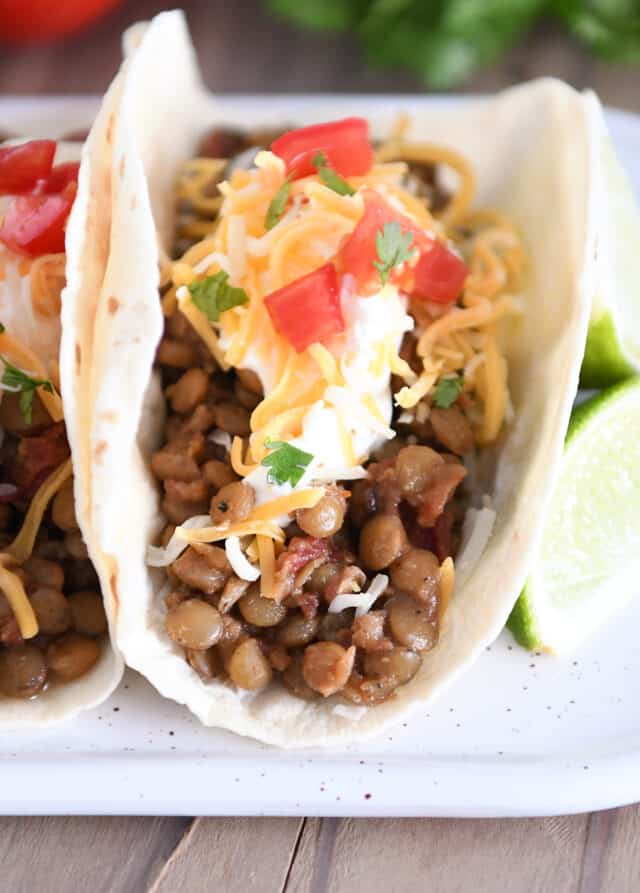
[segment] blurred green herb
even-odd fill
[[[265,228],[268,230],[272,229],[279,221],[283,215],[289,198],[291,187],[291,182],[288,177],[277,191],[269,205],[265,220]]]
[[[218,322],[221,313],[248,302],[249,298],[247,294],[243,289],[233,287],[228,284],[228,274],[221,271],[202,280],[196,280],[188,286],[193,302],[211,321]]]
[[[27,424],[31,424],[32,418],[32,409],[35,392],[39,388],[53,394],[53,386],[49,380],[34,378],[9,362],[5,357],[0,357],[4,365],[4,371],[0,382],[0,386],[4,385],[5,390],[20,393],[19,402],[20,411]]]
[[[553,17],[563,21],[572,33],[597,53],[614,61],[629,62],[640,61],[640,0],[304,0],[266,0],[272,11],[304,27],[321,30],[346,30],[354,32],[371,64],[383,66],[406,66],[415,71],[428,86],[438,89],[450,87],[461,82],[477,68],[493,62],[518,41],[538,19]]]
[[[331,167],[327,165],[327,159],[323,152],[317,152],[312,159],[312,164],[316,167],[319,178],[324,185],[338,194],[348,196],[354,195],[355,191],[348,182],[338,175]]]
[[[463,381],[462,377],[457,375],[439,379],[433,393],[433,402],[436,407],[441,408],[447,408],[451,407],[461,393],[463,386]]]

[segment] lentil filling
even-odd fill
[[[162,510],[167,523],[154,554],[166,557],[152,562],[166,567],[166,630],[198,676],[254,692],[277,682],[305,701],[333,696],[365,707],[385,701],[414,677],[439,637],[454,581],[454,565],[469,497],[466,461],[499,436],[509,410],[505,363],[498,351],[498,302],[518,289],[522,249],[511,225],[494,214],[458,208],[456,194],[442,188],[441,164],[424,161],[397,134],[389,143],[378,144],[367,175],[342,170],[329,151],[313,158],[316,171],[302,178],[278,162],[282,136],[216,129],[204,136],[197,159],[186,164],[179,181],[175,259],[163,271],[161,292],[166,326],[156,356],[168,409],[162,446],[152,455],[151,469],[162,491]],[[324,202],[365,221],[369,209],[382,200],[412,217],[378,216],[376,278],[356,283],[365,300],[394,282],[409,322],[396,340],[388,368],[387,386],[395,397],[386,420],[372,390],[362,401],[376,420],[367,451],[356,456],[343,476],[312,473],[320,448],[310,441],[286,369],[275,375],[267,389],[255,363],[236,359],[235,335],[252,331],[247,309],[263,297],[270,314],[256,317],[255,326],[270,329],[274,344],[289,340],[298,356],[321,365],[325,389],[303,403],[304,413],[328,396],[343,367],[331,333],[303,347],[293,321],[275,316],[277,285],[282,293],[320,265],[322,251],[309,237],[280,281],[269,265],[255,279],[241,260],[232,265],[234,232],[259,258],[269,234],[286,225],[295,240],[295,225]],[[418,288],[419,269],[436,262],[417,231],[426,232],[449,252],[426,297]],[[359,275],[352,263],[353,234],[340,235],[332,263],[341,278],[342,308],[348,298],[345,279]],[[264,227],[237,222],[258,192],[258,177],[271,184]],[[424,344],[453,314],[464,320],[475,311],[477,322],[451,329],[434,346]],[[461,263],[465,268],[454,295],[439,290],[447,276],[458,275]],[[215,311],[199,286],[219,282]],[[274,394],[289,383],[291,396],[277,407]],[[492,362],[503,391],[492,395]],[[380,247],[395,219],[394,245]],[[281,498],[284,511],[267,512]],[[307,295],[296,295],[298,315]],[[265,496],[265,472],[274,488]],[[271,144],[273,155],[255,153]],[[285,503],[294,494],[300,504]]]
[[[98,660],[102,641],[107,631],[107,623],[96,575],[80,533],[75,513],[72,477],[68,476],[53,498],[38,531],[31,554],[23,561],[17,561],[11,552],[32,500],[41,484],[69,458],[63,423],[53,423],[38,409],[28,425],[17,411],[16,395],[5,394],[0,405],[0,427],[4,432],[0,455],[0,564],[20,580],[36,619],[37,635],[24,637],[7,596],[0,590],[0,694],[13,698],[31,698],[46,690],[52,681],[60,683],[78,678],[90,670]]]
[[[0,697],[30,699],[45,691],[53,683],[64,683],[81,677],[97,663],[108,626],[95,572],[88,556],[76,517],[70,452],[67,440],[58,377],[61,296],[66,272],[65,238],[68,216],[75,198],[80,161],[75,160],[54,164],[59,148],[54,140],[31,140],[0,148]]]

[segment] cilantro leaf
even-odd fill
[[[322,183],[335,192],[340,195],[354,195],[356,191],[351,187],[349,183],[337,174],[327,163],[327,159],[323,152],[319,151],[312,157],[312,163],[317,169],[319,177]]]
[[[49,393],[53,393],[53,387],[50,381],[43,379],[35,379],[12,364],[5,357],[0,357],[5,366],[0,385],[5,385],[5,389],[14,392],[20,392],[19,405],[22,416],[27,424],[31,424],[32,418],[32,409],[35,392],[40,387]]]
[[[275,194],[269,206],[265,219],[265,228],[268,230],[272,229],[278,222],[284,213],[290,193],[291,185],[290,179],[286,179]]]
[[[243,289],[230,286],[228,282],[228,274],[222,271],[207,277],[205,279],[192,282],[188,287],[194,304],[212,321],[218,322],[221,313],[234,307],[247,303],[250,299]]]
[[[5,326],[0,321],[0,334],[5,332]]]
[[[443,378],[439,380],[433,393],[433,402],[437,408],[449,408],[457,399],[462,390],[463,384],[463,380],[461,376],[457,375],[456,376]]]
[[[307,467],[314,457],[313,454],[303,451],[287,442],[267,440],[264,445],[271,451],[262,461],[262,465],[269,468],[268,479],[271,483],[282,484],[288,482],[295,487],[301,479]]]
[[[19,401],[19,405],[20,411],[25,421],[28,425],[31,424],[32,418],[32,411],[34,395],[34,390],[25,390],[20,394]]]
[[[356,190],[351,187],[349,183],[338,175],[333,169],[327,166],[323,166],[318,169],[318,175],[323,184],[338,194],[343,195],[350,196],[355,194]]]
[[[376,244],[378,260],[373,263],[380,274],[380,278],[383,285],[387,283],[391,270],[411,258],[415,252],[415,248],[410,248],[414,234],[412,230],[403,234],[399,221],[392,221],[384,224],[382,230],[378,230],[376,234]]]

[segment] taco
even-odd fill
[[[79,320],[70,319],[65,307],[65,294],[78,292],[88,328],[108,258],[109,205],[107,133],[114,93],[107,97],[86,144],[42,139],[0,144],[0,500],[0,728],[37,727],[60,721],[107,698],[122,677],[123,663],[112,646],[100,586],[80,527],[73,445],[82,421],[75,410],[73,372],[65,361],[66,353],[82,354],[86,338]]]
[[[580,366],[589,307],[593,238],[587,115],[583,98],[559,82],[541,81],[500,95],[450,106],[418,101],[410,117],[399,118],[385,105],[349,98],[289,103],[284,114],[266,101],[221,117],[215,101],[203,93],[182,15],[170,12],[153,20],[131,60],[115,125],[112,258],[99,305],[94,349],[90,526],[117,597],[116,638],[126,660],[167,696],[187,705],[204,722],[282,746],[325,744],[370,735],[435,694],[473,662],[501,630],[526,576],[555,477]]]

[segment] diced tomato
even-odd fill
[[[373,155],[369,139],[368,123],[364,118],[353,117],[337,121],[310,126],[287,132],[272,142],[271,151],[285,161],[288,174],[295,179],[315,173],[317,167],[311,162],[318,152],[324,153],[326,164],[343,177],[365,175],[370,169],[373,162]]]
[[[345,327],[340,304],[340,293],[337,274],[333,265],[329,263],[322,267],[272,293],[265,298],[264,302],[276,331],[288,340],[298,353],[302,352],[311,344],[325,339],[344,330]]]
[[[434,242],[430,250],[425,251],[419,259],[414,271],[414,280],[413,295],[436,303],[445,304],[454,302],[460,295],[469,271],[467,265],[455,254],[440,242]]]
[[[119,4],[122,0],[63,0],[56,2],[49,0],[0,0],[0,33],[2,41],[19,43],[48,40],[68,34],[88,24]]]
[[[379,280],[379,273],[373,263],[378,259],[376,234],[383,231],[384,224],[396,221],[400,224],[403,233],[412,231],[415,235],[411,245],[422,248],[430,245],[431,241],[417,224],[393,208],[374,190],[366,190],[364,193],[365,207],[363,215],[352,232],[343,244],[339,254],[339,260],[342,270],[350,273],[354,276],[359,287],[363,287],[373,279]]]
[[[80,165],[80,162],[65,162],[53,167],[46,181],[42,184],[42,188],[35,191],[44,194],[57,194],[62,192],[69,183],[77,183]]]
[[[49,253],[57,253],[65,251],[65,225],[75,197],[76,185],[70,182],[60,195],[34,195],[17,197],[10,205],[0,229],[0,241],[4,242],[11,250],[35,257]]]
[[[48,178],[51,171],[56,148],[56,142],[52,140],[35,140],[18,145],[0,147],[0,194],[16,195],[30,192],[36,185],[38,181]]]

